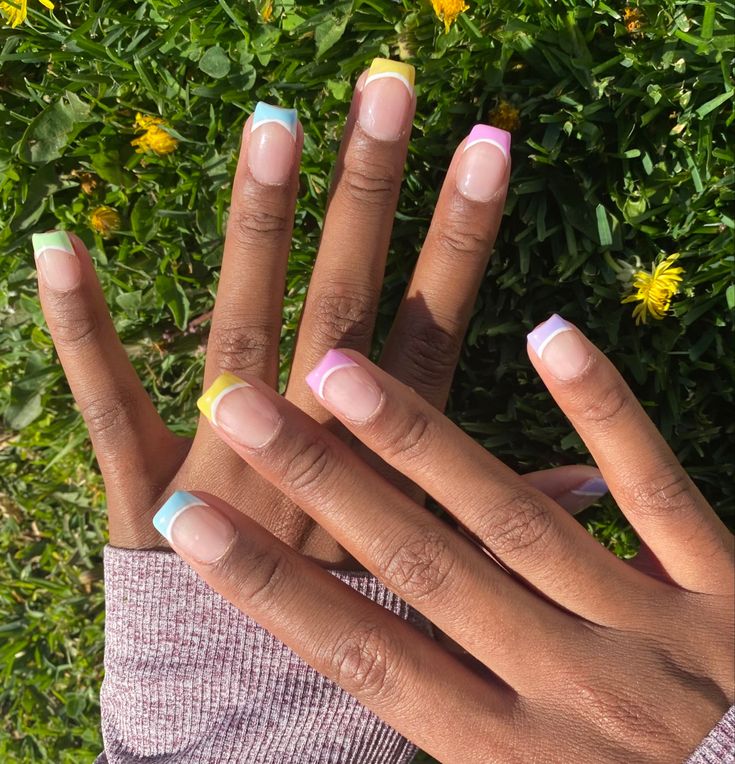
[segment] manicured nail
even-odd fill
[[[401,137],[407,128],[406,123],[413,99],[415,75],[414,67],[404,63],[376,57],[372,63],[362,91],[358,120],[362,129],[375,139],[386,141],[394,141]]]
[[[251,133],[248,149],[248,165],[254,177],[263,184],[276,185],[287,183],[291,175],[294,161],[297,131],[297,111],[293,109],[286,109],[259,102],[256,106],[251,122]]]
[[[510,154],[511,133],[488,125],[479,124],[474,127],[467,138],[462,156],[457,168],[457,188],[464,196],[474,201],[485,202],[490,200],[501,188],[506,177]]]
[[[248,383],[230,373],[222,373],[197,402],[198,408],[214,426],[222,429],[236,442],[248,448],[260,448],[266,445],[274,438],[282,418],[273,403],[260,391]]]
[[[349,420],[358,423],[367,421],[379,407],[383,396],[381,389],[368,372],[340,351],[330,350],[313,370],[306,376],[306,382],[316,395],[328,403],[335,410]]]
[[[173,547],[199,562],[210,563],[222,557],[230,546],[236,534],[235,528],[227,517],[211,507],[201,499],[187,492],[177,490],[166,502],[153,517],[153,525],[167,540]]]
[[[581,497],[599,498],[608,493],[609,489],[604,479],[600,477],[596,477],[587,480],[570,492]]]
[[[590,356],[590,352],[573,325],[566,321],[558,315],[554,314],[545,322],[541,324],[530,333],[527,338],[530,345],[552,375],[562,381],[570,380],[579,375],[587,367]]]
[[[53,231],[34,235],[32,239],[34,254],[38,269],[44,281],[49,288],[58,291],[68,291],[75,288],[81,280],[81,267],[68,234],[64,231]]]

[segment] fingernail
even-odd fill
[[[487,202],[500,190],[505,179],[510,155],[511,133],[488,125],[479,124],[474,127],[467,138],[463,153],[457,168],[457,188],[464,196],[474,201]]]
[[[237,532],[229,519],[197,497],[187,492],[177,490],[158,511],[152,521],[154,526],[167,540],[175,548],[196,561],[204,563],[211,563],[222,557],[230,546]]]
[[[277,185],[286,183],[291,176],[295,154],[297,130],[297,111],[293,109],[286,109],[259,102],[256,106],[251,122],[251,133],[248,148],[248,165],[255,179],[264,184]]]
[[[68,234],[64,231],[53,231],[34,235],[32,239],[34,254],[38,269],[44,281],[49,288],[58,291],[68,291],[76,287],[81,279],[81,267]]]
[[[320,362],[306,377],[306,382],[315,394],[329,404],[337,412],[349,420],[358,423],[367,421],[379,407],[383,396],[382,391],[370,374],[346,355],[336,350],[329,350]]]
[[[406,122],[413,99],[415,75],[414,67],[404,63],[376,57],[372,63],[362,92],[358,120],[360,127],[373,138],[384,141],[396,141],[406,130]]]
[[[236,442],[248,448],[262,448],[274,438],[282,418],[273,403],[260,391],[248,383],[230,373],[222,373],[196,403],[198,408],[214,426],[222,429]]]
[[[573,325],[566,321],[558,315],[554,314],[545,322],[536,327],[528,336],[528,342],[551,374],[559,380],[564,381],[572,379],[580,374],[588,365],[590,354],[588,349]]]
[[[604,479],[600,477],[596,477],[587,480],[576,488],[571,490],[572,494],[582,497],[599,498],[608,493],[609,489]]]

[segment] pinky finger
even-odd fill
[[[493,740],[510,731],[512,692],[485,682],[423,634],[393,613],[364,597],[324,569],[287,546],[248,517],[208,494],[206,499],[189,493],[176,491],[154,517],[153,523],[175,550],[216,591],[272,633],[318,671],[342,687],[406,737],[441,760],[480,761],[473,745],[478,729],[492,724]]]

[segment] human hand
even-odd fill
[[[529,355],[539,374],[594,456],[611,490],[647,549],[642,566],[620,560],[601,547],[565,510],[521,479],[400,382],[353,351],[331,351],[307,378],[319,401],[364,444],[442,504],[477,543],[456,532],[375,473],[342,442],[256,378],[221,378],[199,403],[224,443],[319,523],[359,561],[476,658],[475,670],[404,622],[360,596],[208,492],[174,495],[153,521],[177,551],[215,589],[414,742],[444,762],[682,762],[735,699],[733,538],[686,474],[612,364],[574,326],[554,316],[529,335]]]
[[[167,491],[193,486],[219,493],[295,548],[334,565],[346,562],[343,550],[303,512],[242,463],[215,436],[206,421],[201,419],[193,441],[173,435],[155,410],[116,335],[89,255],[79,238],[59,232],[36,237],[41,302],[57,351],[88,428],[106,486],[111,544],[124,548],[146,548],[161,545],[149,521]],[[329,207],[296,345],[286,397],[321,422],[330,415],[315,403],[303,381],[304,374],[335,343],[368,353],[415,104],[411,66],[377,61],[373,80],[366,71],[358,81],[336,169]],[[228,225],[221,276],[207,352],[205,381],[208,385],[221,370],[253,374],[275,389],[278,375],[282,297],[296,201],[303,132],[294,112],[261,105],[245,124]],[[505,145],[479,144],[466,154],[460,145],[450,166],[429,233],[381,358],[383,368],[417,390],[432,405],[443,408],[472,306],[501,218],[509,175],[508,135],[495,131]],[[529,478],[549,492],[563,493],[573,510],[590,501],[571,490],[599,474],[593,468],[573,467]]]

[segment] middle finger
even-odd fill
[[[414,69],[409,65],[385,59],[374,59],[370,69],[358,81],[335,173],[319,251],[310,283],[298,336],[286,397],[312,416],[324,422],[329,414],[316,404],[303,381],[308,371],[327,350],[337,344],[369,352],[383,275],[415,108]]]

